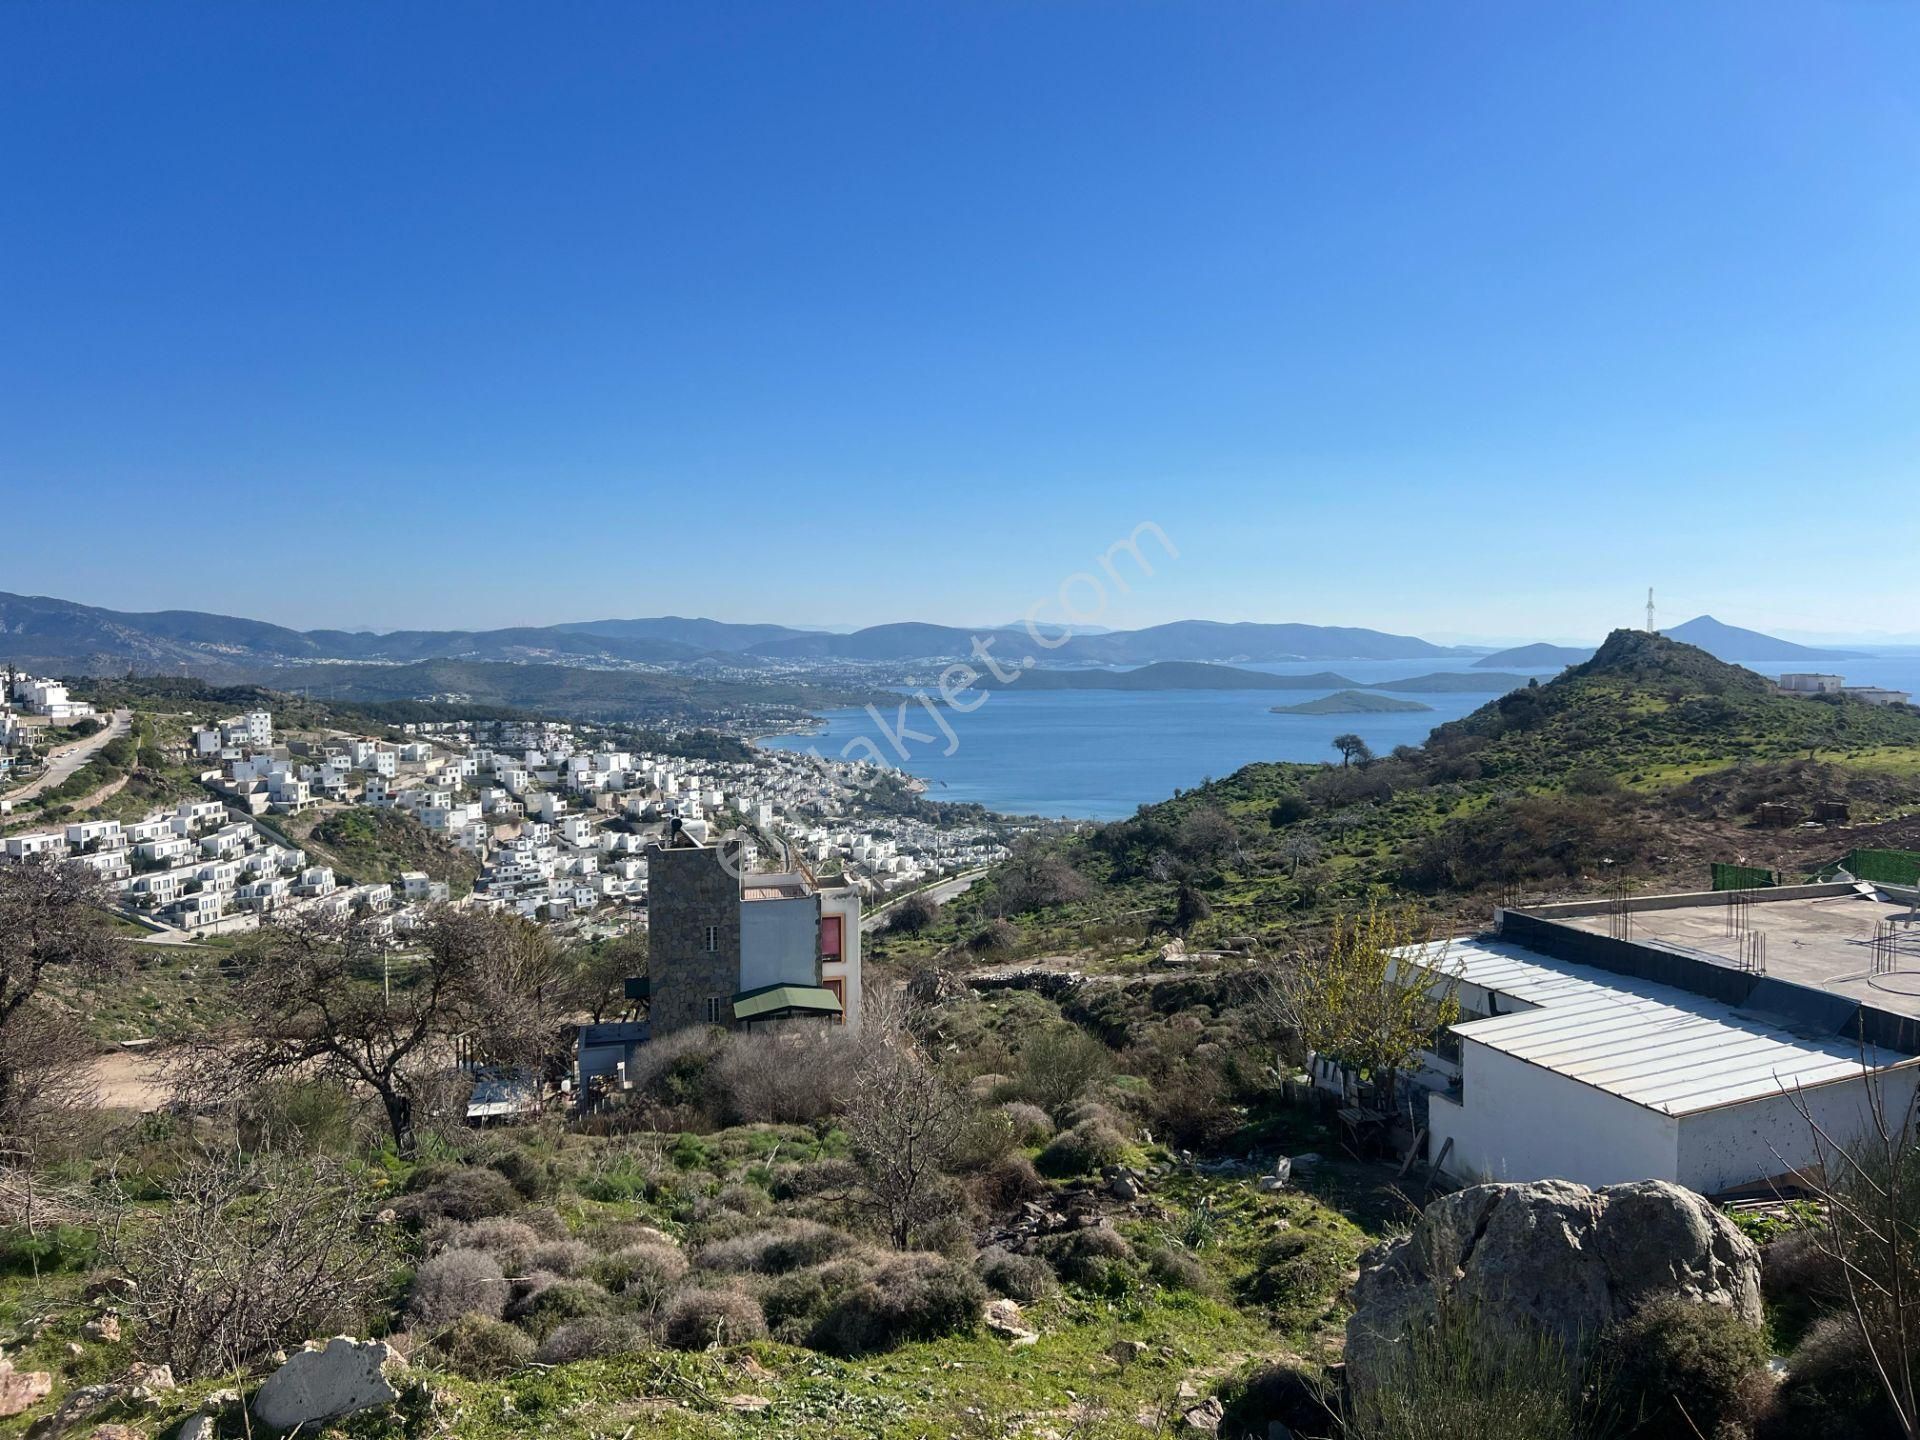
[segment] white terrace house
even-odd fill
[[[1920,931],[1909,897],[1895,899],[1864,884],[1842,883],[1501,910],[1491,934],[1433,949],[1401,951],[1401,978],[1435,985],[1433,965],[1457,984],[1463,1017],[1451,1027],[1451,1044],[1426,1056],[1427,1156],[1460,1180],[1563,1178],[1594,1186],[1647,1178],[1670,1180],[1709,1195],[1787,1180],[1817,1159],[1812,1121],[1837,1140],[1855,1141],[1870,1127],[1870,1093],[1878,1088],[1890,1113],[1903,1115],[1920,1079]]]

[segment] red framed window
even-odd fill
[[[841,955],[843,917],[836,915],[822,916],[820,934],[820,953],[824,959],[838,959]]]

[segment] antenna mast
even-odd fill
[[[1655,609],[1653,588],[1650,586],[1647,593],[1646,612],[1646,628],[1649,633],[1658,633],[1655,626]]]

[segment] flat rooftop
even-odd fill
[[[1463,983],[1501,996],[1501,1013],[1452,1026],[1455,1034],[1666,1115],[1678,1116],[1862,1075],[1863,1064],[1876,1069],[1909,1061],[1905,1054],[1862,1047],[1854,1040],[1788,1028],[1778,1017],[1737,1007],[1692,992],[1551,957],[1500,939],[1454,940],[1439,951],[1438,967]],[[1432,960],[1433,952],[1410,946],[1403,954]]]
[[[1792,887],[1780,898],[1769,899],[1767,889],[1656,897],[1628,902],[1626,939],[1672,949],[1731,968],[1739,968],[1741,937],[1728,931],[1730,892],[1752,897],[1745,907],[1747,930],[1764,935],[1765,975],[1901,1014],[1920,1018],[1920,918],[1909,903],[1891,901],[1882,892],[1802,895],[1794,891],[1840,887]],[[1617,934],[1618,916],[1607,913],[1564,913],[1580,907],[1544,907],[1520,912],[1600,935]],[[1873,975],[1875,932],[1892,920],[1892,971]]]

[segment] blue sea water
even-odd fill
[[[1435,725],[1467,714],[1494,697],[1490,692],[1400,695],[1432,706],[1430,711],[1392,714],[1277,715],[1269,707],[1311,700],[1330,690],[1252,691],[1020,691],[1017,686],[989,695],[972,713],[943,712],[954,733],[951,741],[919,706],[908,706],[906,725],[931,740],[904,739],[905,757],[888,736],[900,719],[886,712],[883,726],[862,709],[826,712],[824,729],[814,734],[770,737],[760,743],[771,748],[817,752],[828,757],[872,758],[871,745],[899,768],[928,782],[928,799],[976,802],[1001,813],[1110,820],[1257,760],[1322,761],[1338,758],[1330,743],[1336,734],[1358,732],[1377,753],[1422,741]],[[1471,657],[1406,661],[1289,662],[1242,666],[1286,675],[1334,671],[1363,685],[1439,671],[1471,669]],[[1877,684],[1920,692],[1920,656],[1893,656],[1820,665],[1845,675],[1849,684]],[[1769,661],[1749,666],[1771,678],[1787,667]]]

